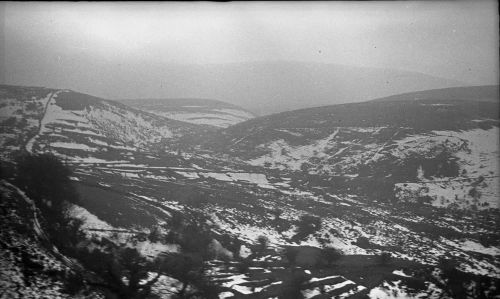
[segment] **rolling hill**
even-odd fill
[[[467,85],[466,83],[409,71],[333,64],[290,61],[270,61],[200,65],[190,64],[155,63],[127,61],[126,65],[119,66],[120,76],[116,76],[117,65],[109,61],[102,60],[75,64],[71,59],[64,65],[78,67],[79,73],[69,71],[57,77],[57,87],[71,89],[109,99],[184,98],[193,98],[216,99],[239,106],[257,115],[264,115],[297,109],[344,103],[364,101],[406,92]],[[21,82],[34,82],[38,85],[47,86],[55,86],[44,77],[41,71],[27,73],[22,70],[13,69],[10,83]],[[86,80],[81,80],[81,73],[92,74],[97,71],[101,73],[99,77],[86,76]],[[98,70],[94,68],[95,63],[101,65]],[[131,74],[124,69],[134,69]]]
[[[456,261],[454,287],[465,292],[493,297],[499,294],[500,254],[498,200],[499,116],[498,87],[480,87],[424,91],[373,101],[303,109],[252,119],[221,129],[174,120],[109,101],[70,91],[41,88],[2,86],[0,103],[2,163],[12,166],[11,155],[21,151],[36,153],[50,152],[60,156],[73,173],[70,179],[82,201],[73,206],[71,216],[83,221],[84,234],[109,243],[125,243],[149,259],[182,251],[173,223],[176,215],[185,221],[197,219],[210,229],[215,256],[205,264],[207,273],[222,289],[217,296],[225,298],[259,298],[282,297],[285,289],[293,285],[305,298],[382,298],[391,296],[425,298],[452,297],[441,264],[444,258]],[[18,243],[36,230],[32,214],[21,213],[28,200],[7,172],[1,172],[0,189],[2,193],[1,216],[8,220],[3,226],[1,264],[9,266],[0,271],[2,277],[12,274],[6,286],[12,294],[30,292],[33,287],[48,285],[47,292],[61,292],[62,275],[49,284],[45,271],[39,271],[40,279],[27,278],[32,287],[20,282],[25,276],[21,269],[31,262],[19,260]],[[20,250],[40,255],[40,264],[58,265],[61,260],[37,240],[23,243]],[[182,288],[175,278],[163,274],[153,290],[155,295],[166,297]],[[127,236],[150,234],[154,227],[162,227],[162,237],[155,241],[142,240],[126,243]],[[323,255],[328,248],[334,248],[342,254],[328,261]],[[310,227],[304,232],[304,219],[314,219],[320,223]],[[388,260],[380,262],[385,251]],[[268,240],[262,247],[262,235]]]
[[[176,151],[179,139],[184,135],[208,130],[199,126],[184,122],[170,119],[135,109],[119,103],[68,90],[60,90],[44,88],[22,87],[2,85],[0,89],[1,104],[0,113],[2,124],[2,146],[5,150],[2,154],[21,149],[25,149],[29,152],[40,152],[49,151],[69,160],[89,163],[112,160],[117,161],[146,156],[148,152],[154,151],[166,153]]]
[[[318,106],[364,101],[380,97],[407,92],[437,88],[460,86],[464,86],[464,82],[435,77],[419,73],[399,70],[349,66],[338,64],[313,63],[286,61],[258,62],[197,65],[177,65],[151,66],[143,76],[147,78],[154,74],[156,78],[161,78],[161,84],[165,87],[158,91],[167,98],[199,98],[218,99],[222,101],[240,106],[259,115],[265,115],[285,111]],[[126,87],[120,87],[124,94],[138,94],[141,89],[132,79],[122,78],[123,81],[129,82]],[[157,90],[158,86],[152,85],[146,90]],[[147,93],[136,98],[148,98]]]
[[[428,198],[436,205],[451,205],[485,207],[498,207],[498,147],[499,123],[498,86],[443,89],[405,94],[366,102],[312,108],[282,113],[254,119],[225,129],[206,142],[207,147],[254,166],[326,176],[348,177],[353,181],[359,181],[365,178],[384,178],[389,195],[395,186],[400,189],[400,197]]]
[[[372,101],[405,101],[412,100],[423,101],[427,100],[448,101],[469,100],[480,101],[498,102],[499,94],[499,89],[498,85],[488,85],[484,86],[477,86],[457,87],[426,90],[401,94],[375,99]]]
[[[253,114],[240,107],[220,101],[207,99],[142,99],[132,100],[120,100],[120,102],[135,108],[172,119],[200,125],[207,125],[224,128],[255,117]]]

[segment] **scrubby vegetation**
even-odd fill
[[[151,294],[151,286],[156,283],[160,275],[160,271],[151,279],[144,283],[140,281],[148,278],[148,271],[156,270],[157,267],[152,263],[147,261],[144,257],[140,256],[136,249],[122,246],[113,246],[113,248],[107,247],[106,250],[95,249],[90,252],[83,250],[79,251],[77,255],[78,260],[84,265],[86,270],[92,271],[97,277],[88,282],[89,285],[97,287],[103,290],[106,297],[111,298],[137,299],[146,298]]]
[[[297,225],[298,229],[297,228],[297,233],[294,238],[298,240],[305,238],[309,235],[314,233],[320,229],[321,229],[321,220],[319,217],[310,215],[304,215],[300,217],[300,218]]]
[[[266,250],[269,243],[269,239],[265,236],[259,236],[257,239],[258,247],[258,251],[260,252],[264,252]]]
[[[217,286],[206,277],[206,261],[214,255],[209,249],[209,245],[213,238],[203,221],[203,216],[199,215],[186,219],[181,213],[173,213],[168,225],[170,229],[169,235],[164,235],[159,225],[151,227],[149,234],[130,236],[127,242],[118,244],[107,238],[87,237],[81,229],[82,221],[71,217],[68,212],[71,205],[80,203],[78,193],[70,178],[72,174],[71,170],[56,157],[50,154],[31,155],[24,153],[17,156],[15,169],[7,171],[12,177],[13,183],[20,187],[28,197],[34,200],[34,207],[38,210],[41,227],[48,237],[46,245],[50,249],[54,244],[57,252],[72,258],[79,262],[68,264],[73,271],[65,278],[64,292],[75,295],[90,287],[100,291],[107,298],[128,298],[132,299],[150,298],[152,286],[158,281],[161,275],[167,275],[180,281],[182,285],[176,295],[180,298],[197,297],[214,298],[217,293]],[[136,243],[138,239],[158,242],[169,239],[180,245],[182,252],[164,255],[152,261],[141,255],[136,248],[125,245],[131,242]],[[2,167],[3,178],[5,177],[7,167]],[[150,273],[155,273],[152,278]]]
[[[70,178],[71,174],[71,170],[64,165],[58,158],[50,154],[43,154],[33,155],[22,153],[16,159],[16,169],[13,182],[23,190],[29,198],[33,199],[36,207],[40,210],[42,218],[42,227],[47,233],[51,241],[56,247],[64,252],[70,252],[74,249],[83,236],[80,230],[81,221],[69,217],[68,210],[71,204],[79,203],[79,197]]]
[[[171,133],[176,136],[180,128],[149,114],[138,118],[139,111],[83,95],[63,92],[58,97],[43,92],[42,99],[22,98],[22,104],[9,99],[3,111],[15,111],[10,118],[4,118],[0,131],[7,136],[3,145],[13,151],[16,147],[35,152],[52,152],[68,158],[67,164],[48,154],[18,155],[12,164],[13,152],[8,152],[2,162],[0,188],[10,192],[15,201],[1,200],[2,219],[16,219],[2,228],[0,263],[11,257],[25,281],[34,285],[43,271],[64,282],[63,291],[75,298],[91,290],[111,298],[139,298],[169,295],[176,298],[211,298],[224,291],[223,297],[347,297],[361,298],[378,287],[396,296],[410,289],[422,291],[417,297],[437,297],[427,289],[430,285],[451,298],[464,291],[475,298],[497,295],[498,247],[496,201],[491,200],[498,174],[492,165],[494,153],[481,146],[498,130],[480,131],[498,125],[490,105],[473,104],[430,101],[385,104],[371,111],[374,104],[360,103],[362,119],[351,119],[356,112],[352,105],[314,109],[303,112],[291,112],[277,120],[249,122],[222,131],[221,153],[198,143],[186,146],[182,141],[166,138]],[[42,246],[48,253],[48,260],[63,263],[70,271],[53,267],[43,270],[39,254],[28,249]],[[448,112],[457,117],[451,119],[408,114],[416,112]],[[96,122],[108,118],[87,112],[107,106],[102,112],[118,121],[99,123],[87,122],[89,115]],[[404,110],[407,117],[393,116],[387,124],[382,113],[395,108]],[[444,262],[437,271],[435,265],[439,256],[453,257],[457,262],[451,267]],[[166,137],[154,144],[139,143],[158,135],[150,133],[163,129]],[[12,242],[16,235],[36,235],[34,243]],[[21,213],[26,223],[18,222],[13,211]],[[59,118],[40,126],[46,116]],[[146,131],[137,132],[132,128],[145,125]],[[44,112],[45,104],[54,111]],[[422,118],[431,122],[421,125]]]

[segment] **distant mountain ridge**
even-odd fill
[[[482,86],[477,86],[457,87],[437,89],[428,90],[406,93],[371,100],[383,102],[409,100],[416,100],[420,101],[427,100],[472,100],[481,101],[498,102],[499,98],[499,85],[486,85]]]
[[[365,101],[380,97],[403,93],[429,89],[462,86],[467,84],[458,81],[436,77],[420,73],[400,70],[374,68],[333,64],[287,61],[267,61],[263,62],[253,62],[201,65],[169,65],[158,72],[168,88],[163,91],[167,97],[196,97],[217,99],[241,106],[259,115],[266,115],[279,112],[324,105]]]
[[[163,63],[138,63],[130,62],[119,69],[133,69],[134,72],[121,71],[120,76],[116,76],[117,66],[108,61],[99,61],[101,66],[98,70],[101,76],[84,81],[80,80],[80,72],[90,74],[97,72],[92,65],[79,65],[79,72],[67,72],[58,81],[55,87],[71,89],[109,99],[176,98],[202,98],[215,99],[240,106],[258,115],[266,115],[279,112],[318,106],[363,101],[407,92],[468,85],[463,82],[409,71],[309,62],[287,61],[269,61],[202,65]],[[48,85],[52,83],[43,80],[43,74],[34,73],[25,78],[20,78],[17,82],[35,82],[39,85]],[[102,77],[110,80],[103,81]]]
[[[122,103],[138,109],[169,118],[187,122],[200,125],[208,125],[218,127],[226,127],[256,117],[252,113],[236,105],[217,100],[209,99],[180,98],[176,99],[130,99],[118,100]]]

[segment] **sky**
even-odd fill
[[[408,70],[461,81],[471,85],[498,84],[498,12],[497,1],[393,1],[313,2],[236,2],[222,3],[200,2],[143,3],[33,2],[4,2],[0,4],[0,83],[23,85],[38,85],[62,88],[83,87],[85,92],[100,95],[98,86],[93,90],[92,83],[105,81],[124,72],[133,77],[136,70],[148,66],[195,64],[199,65],[281,60],[313,62]],[[137,72],[138,79],[144,80],[144,72]]]

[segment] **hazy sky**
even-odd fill
[[[214,64],[232,62],[279,60],[307,61],[410,70],[466,82],[472,84],[496,84],[498,80],[498,10],[496,1],[429,1],[353,2],[228,3],[96,3],[0,3],[0,82],[12,84],[75,88],[67,73],[72,71],[71,80],[107,80],[98,76],[119,76],[123,72],[132,73],[142,65],[183,64]]]

